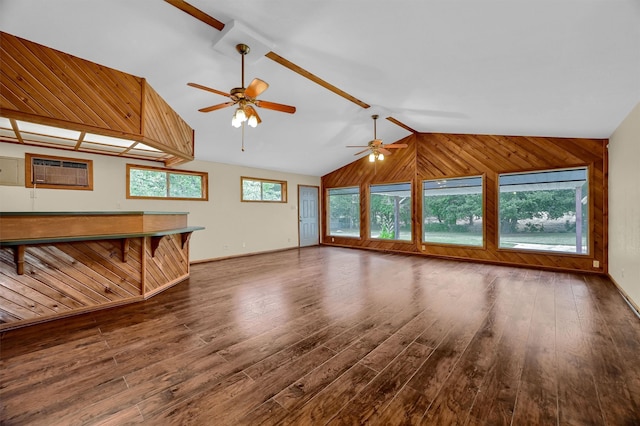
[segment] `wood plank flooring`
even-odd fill
[[[453,425],[640,425],[640,322],[609,280],[599,276],[541,271],[330,247],[313,247],[194,265],[190,279],[145,302],[5,332],[0,339],[0,423],[6,425],[143,424],[162,425],[361,425]]]

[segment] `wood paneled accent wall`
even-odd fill
[[[515,265],[523,265],[550,269],[571,270],[607,273],[607,139],[598,139],[449,134],[414,134],[400,141],[410,146],[396,151],[375,166],[365,157],[322,177],[323,196],[327,199],[327,188],[359,186],[361,195],[361,239],[327,236],[327,202],[323,203],[323,244],[421,254],[425,255]],[[498,248],[498,174],[573,167],[589,166],[589,255],[559,254]],[[422,180],[470,176],[483,175],[485,184],[484,208],[485,246],[476,248],[421,242],[422,228],[420,219],[422,215]],[[368,187],[374,183],[412,182],[412,242],[374,240],[369,238]],[[594,260],[600,264],[595,268]]]
[[[182,119],[147,83],[145,79],[97,64],[0,31],[0,61],[2,68],[0,75],[0,111],[4,117],[76,130],[139,141],[172,155],[168,163],[173,164],[193,160],[194,148],[194,132]]]

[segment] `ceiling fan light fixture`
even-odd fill
[[[393,143],[385,145],[382,140],[377,138],[376,121],[379,115],[375,114],[370,117],[373,119],[374,134],[374,138],[369,141],[367,145],[347,145],[348,148],[367,148],[353,155],[358,156],[368,151],[369,162],[375,163],[377,161],[384,161],[385,155],[389,155],[393,152],[389,149],[402,148],[407,148],[409,144],[403,143]]]
[[[243,122],[247,121],[247,117],[242,107],[239,107],[235,112],[232,118],[232,126],[236,128],[239,128],[242,124]]]
[[[237,120],[241,122],[243,122],[247,120],[247,117],[242,107],[239,107],[236,111],[234,117]]]
[[[236,128],[240,127],[246,122],[250,127],[254,128],[261,123],[261,119],[253,107],[254,106],[291,114],[295,113],[296,108],[292,106],[259,100],[256,98],[269,87],[268,83],[258,78],[254,78],[249,85],[245,87],[244,79],[245,73],[245,57],[251,50],[248,45],[241,43],[236,45],[236,49],[241,57],[241,86],[232,89],[227,93],[194,83],[187,83],[187,85],[223,96],[228,97],[230,101],[204,108],[198,110],[202,112],[210,112],[230,106],[237,105],[237,108],[233,114],[231,122],[232,126]]]

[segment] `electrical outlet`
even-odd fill
[[[593,263],[593,267],[595,268],[599,268],[600,266],[600,262],[598,260],[594,260]]]
[[[336,241],[335,240],[332,236],[331,241],[332,242]]]
[[[242,245],[243,248],[247,247],[246,246],[246,242],[243,242]]]
[[[425,251],[426,250],[426,246],[424,245],[422,245],[422,250]]]

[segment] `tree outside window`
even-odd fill
[[[500,248],[562,252],[584,254],[588,253],[588,182],[587,175],[588,169],[585,167],[576,169],[543,171],[528,173],[504,174],[499,176],[499,222]]]
[[[174,169],[165,169],[152,167],[127,164],[127,198],[150,198],[200,200],[208,200],[208,174],[203,172],[186,171]]]
[[[329,235],[333,236],[354,237],[360,237],[360,200],[359,187],[350,187],[346,188],[332,188],[328,190],[328,213]]]
[[[241,201],[246,202],[286,202],[286,181],[281,181],[269,180],[257,178],[241,177],[241,188],[242,192],[241,197]]]
[[[399,184],[375,185],[370,185],[370,238],[412,241],[411,204],[411,183],[397,183]]]
[[[483,246],[483,197],[482,176],[431,180],[423,181],[423,242],[477,246]]]

